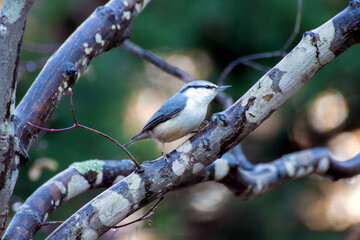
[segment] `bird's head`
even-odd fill
[[[183,94],[188,98],[201,103],[208,104],[210,103],[219,92],[223,91],[232,86],[218,86],[210,82],[203,80],[198,80],[186,84],[178,93]]]

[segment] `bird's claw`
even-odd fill
[[[166,162],[168,162],[167,153],[166,152],[162,152],[162,156],[163,156]]]

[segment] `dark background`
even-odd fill
[[[349,187],[347,180],[334,185],[319,178],[307,178],[287,183],[260,197],[253,197],[246,201],[237,198],[220,185],[209,183],[168,194],[152,219],[152,228],[144,224],[141,229],[128,234],[136,239],[185,239],[342,239],[351,232],[360,220],[360,214],[348,200],[353,199],[358,204],[356,178]],[[203,79],[216,82],[222,71],[232,60],[244,55],[281,49],[291,33],[295,22],[297,2],[286,0],[265,1],[211,0],[185,0],[179,1],[153,0],[135,20],[132,41]],[[327,65],[287,102],[258,130],[242,142],[245,155],[253,162],[268,162],[288,153],[315,146],[338,146],[344,142],[353,147],[347,157],[356,152],[360,145],[359,122],[359,60],[360,48],[355,46]],[[103,54],[92,63],[73,88],[76,113],[79,122],[108,134],[124,144],[140,130],[145,120],[174,92],[180,88],[181,82],[157,71],[138,57],[127,52],[120,47]],[[84,0],[72,1],[53,1],[36,0],[31,11],[25,31],[17,96],[19,102],[49,56],[95,9],[107,1]],[[117,147],[107,140],[90,132],[76,129],[68,132],[47,133],[40,137],[29,153],[32,160],[21,170],[15,191],[16,201],[23,201],[41,184],[74,162],[92,159],[123,159],[127,156]],[[292,47],[300,40],[303,33],[319,26],[346,7],[349,1],[323,0],[313,1],[305,0],[303,4],[301,30]],[[236,100],[264,74],[248,67],[238,66],[225,82],[234,86],[227,91]],[[151,140],[145,140],[132,145],[130,150],[140,162],[157,158],[161,153],[161,145]],[[99,192],[95,191],[81,195],[65,204],[50,216],[50,220],[64,220]],[[48,123],[48,127],[59,128],[70,126],[72,121],[68,98],[65,98]],[[326,128],[312,118],[310,112],[315,114],[320,111],[320,119],[340,118],[331,128]],[[312,107],[323,95],[335,98],[334,102],[324,101],[320,110]],[[336,188],[345,202],[330,202]],[[269,67],[276,65],[280,58],[258,61]],[[31,43],[40,44],[49,54],[34,52],[35,47]],[[220,110],[219,106],[213,104],[211,112]],[[355,216],[346,216],[346,211],[355,212]],[[42,239],[45,235],[39,234],[36,239]],[[349,188],[349,196],[343,192]],[[52,171],[41,166],[49,166]]]

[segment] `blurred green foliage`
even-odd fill
[[[210,79],[214,83],[229,62],[243,55],[280,49],[292,32],[296,14],[296,1],[282,0],[269,1],[207,0],[185,0],[179,1],[153,0],[134,22],[134,29],[131,40],[145,48],[157,52],[181,51],[188,49],[201,49],[209,55],[213,63]],[[185,205],[185,197],[189,190],[170,194],[160,206],[153,219],[153,230],[165,239],[214,239],[342,239],[345,233],[327,232],[315,232],[306,228],[297,215],[297,203],[303,189],[315,187],[305,179],[290,182],[263,196],[244,201],[232,196],[222,208],[220,216],[210,221],[197,222],[192,219],[193,212]],[[145,76],[140,75],[144,67],[144,61],[118,47],[103,54],[95,60],[73,88],[76,113],[79,122],[104,132],[124,143],[132,136],[123,130],[127,127],[124,123],[125,112],[130,96],[139,86],[143,87],[149,85]],[[289,139],[289,130],[292,126],[296,115],[304,113],[308,102],[316,93],[329,88],[336,88],[347,98],[350,109],[350,115],[343,129],[352,129],[358,126],[360,98],[358,94],[360,89],[359,76],[359,47],[354,47],[332,62],[322,70],[280,109],[282,120],[281,128],[276,136],[268,140],[261,140],[249,138],[244,141],[244,151],[253,162],[270,161],[282,155],[299,149],[297,145]],[[58,171],[65,169],[73,162],[91,159],[123,159],[127,156],[116,146],[102,137],[80,129],[67,132],[55,133],[46,133],[36,142],[30,152],[31,161],[21,170],[14,196],[24,200],[38,187],[56,173],[45,170],[40,180],[36,182],[29,181],[27,173],[34,160],[40,157],[50,157],[56,159],[60,166]],[[30,14],[23,41],[46,44],[62,42],[99,6],[106,1],[85,0],[71,1],[72,0],[53,1],[36,0]],[[305,0],[302,15],[303,19],[299,35],[294,42],[293,47],[300,39],[302,33],[319,26],[347,6],[347,1],[323,0],[313,1]],[[41,63],[40,59],[49,55],[22,50],[21,65],[17,99],[20,100],[39,72]],[[226,81],[234,86],[228,91],[236,100],[264,74],[244,66],[238,66]],[[52,128],[61,128],[73,124],[68,99],[65,97],[47,125]],[[97,193],[92,192],[76,198],[63,206],[50,217],[51,221],[65,219]],[[154,148],[156,143],[149,140],[132,146],[132,152],[141,161],[156,158],[161,153]],[[26,70],[27,63],[35,61],[39,66],[33,73]],[[279,58],[259,62],[270,67],[277,63]],[[320,138],[316,145],[324,144],[325,138]],[[198,229],[187,234],[189,227]],[[45,235],[40,235],[35,239],[41,239]]]

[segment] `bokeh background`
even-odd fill
[[[309,177],[287,183],[264,195],[244,201],[234,196],[224,186],[214,183],[206,183],[168,194],[157,210],[150,228],[147,222],[130,226],[119,231],[111,231],[108,236],[114,239],[324,239],[358,239],[360,230],[360,178],[334,182],[318,177]],[[222,0],[185,0],[179,1],[153,0],[134,22],[132,41],[199,78],[216,82],[223,69],[233,60],[244,55],[280,49],[291,34],[296,16],[297,0],[254,1]],[[327,65],[260,127],[244,140],[242,146],[247,157],[253,162],[268,162],[288,153],[316,146],[328,146],[339,159],[348,159],[360,150],[360,100],[359,63],[360,48],[355,46]],[[107,133],[123,144],[141,129],[143,125],[162,103],[182,86],[182,82],[158,70],[138,57],[119,47],[101,55],[92,63],[73,88],[76,113],[79,122]],[[102,0],[54,1],[36,0],[27,22],[22,53],[17,98],[19,102],[47,59],[68,36],[99,6],[107,2]],[[127,156],[117,147],[107,140],[90,132],[78,129],[67,132],[43,134],[29,152],[31,159],[21,171],[14,195],[14,210],[41,184],[74,162],[92,159],[123,159]],[[293,46],[301,39],[301,34],[322,24],[347,6],[348,1],[332,0],[304,1],[300,33]],[[246,66],[238,66],[225,82],[234,86],[227,92],[237,99],[264,74]],[[50,216],[50,220],[64,220],[101,191],[97,190],[79,196],[65,204]],[[130,150],[139,161],[156,159],[161,153],[161,145],[151,140],[144,140],[131,146]],[[65,98],[48,123],[49,128],[62,128],[72,124],[69,99]],[[258,61],[270,68],[280,59]],[[217,111],[221,108],[213,103],[210,111]],[[41,233],[34,239],[43,239],[47,234]],[[175,147],[179,142],[167,145],[168,149]]]

